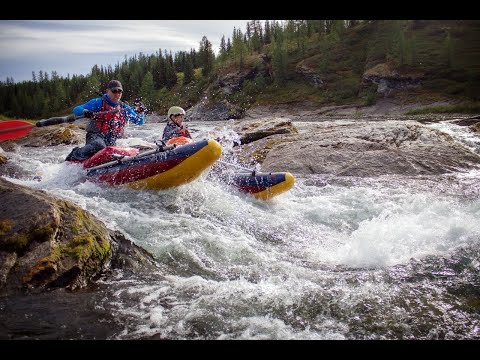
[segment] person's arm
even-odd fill
[[[81,105],[76,106],[72,111],[73,112],[75,116],[82,116],[84,115],[83,111],[86,110],[93,112],[97,112],[101,110],[102,106],[102,99],[100,98],[94,98],[96,99],[92,99],[85,103]]]
[[[145,121],[145,115],[143,112],[139,114],[136,112],[134,110],[130,105],[124,103],[124,112],[127,119],[137,125],[143,125]]]

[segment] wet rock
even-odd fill
[[[298,133],[298,130],[294,127],[289,119],[279,118],[274,117],[270,118],[266,117],[261,119],[260,121],[240,121],[235,123],[234,129],[240,136],[241,144],[247,144],[272,135],[281,134],[293,134]]]
[[[303,124],[298,134],[275,134],[236,148],[237,155],[247,166],[260,162],[263,171],[289,171],[295,174],[323,174],[366,177],[393,174],[413,175],[424,174],[441,174],[471,168],[480,165],[480,156],[458,144],[448,135],[414,121],[348,121],[343,123],[326,121],[321,123]]]
[[[8,158],[5,152],[0,148],[0,165],[1,165],[5,164],[8,160]]]
[[[480,116],[473,116],[475,117],[471,117],[463,119],[462,119],[455,121],[452,122],[455,124],[461,126],[469,126],[474,125],[480,123]]]
[[[2,200],[0,207],[0,297],[21,291],[37,292],[57,288],[65,288],[72,290],[86,287],[111,268],[112,258],[115,265],[135,270],[156,267],[153,259],[147,252],[135,246],[122,235],[106,228],[104,224],[89,213],[71,202],[53,197],[47,193],[12,183],[0,178],[0,196]]]

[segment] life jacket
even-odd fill
[[[109,113],[98,115],[94,118],[95,124],[98,130],[104,137],[106,141],[107,145],[114,145],[117,138],[123,137],[124,132],[124,128],[126,124],[126,120],[122,111],[123,107],[122,102],[114,107],[110,105],[107,101],[103,99],[102,102],[102,106],[99,112],[104,112],[114,110],[120,110],[117,112]]]
[[[171,121],[168,121],[164,129],[162,137],[163,140],[166,141],[174,137],[178,137],[182,136],[184,137],[191,138],[191,134],[189,132],[187,128],[180,129],[177,125],[170,120]]]
[[[191,137],[189,131],[185,128],[184,128],[179,132],[179,136],[182,137],[192,138]]]

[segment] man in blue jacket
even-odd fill
[[[123,90],[122,84],[117,80],[111,80],[106,87],[106,92],[99,98],[92,99],[85,103],[74,108],[73,113],[77,116],[82,116],[90,119],[86,127],[86,145],[82,147],[77,147],[73,149],[66,159],[68,161],[81,161],[89,158],[99,151],[107,146],[112,146],[116,144],[116,139],[124,136],[124,129],[128,120],[137,125],[142,125],[145,121],[145,115],[142,108],[138,108],[138,113],[130,106],[120,100],[122,96]]]

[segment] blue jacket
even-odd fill
[[[81,105],[77,106],[73,109],[73,113],[77,116],[83,116],[83,110],[86,109],[93,112],[97,112],[101,110],[102,106],[102,99],[107,101],[107,103],[114,107],[118,105],[118,103],[113,103],[110,99],[107,94],[103,94],[102,97],[92,99],[85,103]],[[133,108],[125,103],[123,103],[124,107],[124,115],[127,120],[132,122],[137,125],[142,125],[145,121],[145,113],[139,114],[136,113]]]

